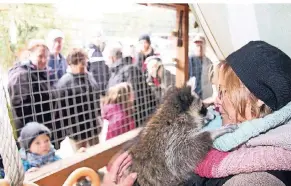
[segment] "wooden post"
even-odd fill
[[[182,28],[182,37],[183,45],[180,47],[177,46],[177,55],[176,82],[176,86],[179,87],[183,86],[186,82],[188,79],[188,45],[189,35],[188,37],[189,29],[189,9],[188,4],[183,5],[185,6],[176,6],[176,26],[177,32],[179,28],[180,16],[180,12],[183,11]]]

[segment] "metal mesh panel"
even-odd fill
[[[51,141],[56,149],[60,149],[60,142],[68,136],[76,142],[79,147],[97,144],[103,131],[106,127],[107,134],[101,137],[106,140],[119,135],[142,125],[147,118],[156,110],[167,87],[175,85],[175,64],[168,55],[170,50],[168,46],[172,47],[170,51],[174,51],[176,43],[171,41],[168,36],[176,27],[176,12],[172,10],[136,5],[128,5],[131,9],[118,12],[108,12],[87,14],[78,12],[74,15],[58,5],[25,4],[23,5],[8,5],[5,11],[7,15],[16,15],[2,21],[2,25],[9,26],[6,31],[10,31],[10,35],[1,35],[8,40],[13,40],[9,49],[10,61],[2,58],[4,67],[9,72],[3,75],[7,82],[6,90],[9,94],[13,125],[18,139],[22,129],[27,123],[35,121],[49,128],[51,132]],[[25,45],[32,39],[44,39],[51,50],[47,35],[52,28],[59,28],[64,34],[62,55],[54,58],[49,55],[48,68],[41,70],[30,62],[31,58],[26,55]],[[140,45],[138,39],[140,35],[145,33],[151,35],[151,44],[155,55],[161,58],[161,73],[152,76],[146,67],[140,65],[145,59],[139,60],[138,53]],[[77,65],[64,63],[67,67],[57,64],[63,61],[72,50],[72,48],[81,48],[87,53],[88,57],[85,61],[77,60]],[[123,59],[118,66],[117,61],[111,62],[108,51],[118,45],[123,53]],[[104,57],[93,55],[96,50],[88,45],[93,42],[101,48],[100,52]],[[124,92],[120,86],[123,81],[130,85],[132,92]],[[80,72],[79,67],[87,63],[85,73]],[[106,98],[111,100],[102,105],[101,100]],[[117,95],[112,95],[117,88]],[[34,14],[29,14],[31,10]],[[31,18],[25,21],[27,17]],[[123,100],[118,99],[121,96]],[[18,144],[23,147],[22,143]]]
[[[77,148],[91,146],[108,140],[143,125],[160,104],[167,89],[175,85],[176,75],[176,39],[170,36],[172,31],[176,29],[176,11],[139,5],[117,6],[116,10],[111,6],[106,8],[99,4],[75,4],[76,9],[72,7],[68,8],[66,4],[59,3],[52,5],[32,4],[6,5],[5,10],[0,12],[4,16],[1,21],[3,32],[8,34],[2,34],[3,41],[0,46],[2,54],[0,59],[8,73],[2,75],[6,81],[5,89],[10,100],[11,118],[16,140],[20,137],[21,131],[31,122],[36,122],[47,127],[50,131],[50,138],[54,148],[58,150],[62,141],[67,137],[74,141]],[[28,153],[35,150],[30,148],[32,143],[41,140],[35,140],[42,130],[36,127],[25,132],[18,145]],[[60,29],[64,35],[64,39],[60,43],[63,47],[61,54],[56,56],[52,54],[52,43],[48,36],[49,31],[54,28]],[[46,59],[45,53],[37,47],[28,52],[26,44],[32,39],[44,39],[50,51]],[[142,34],[148,34],[151,38],[151,46],[154,52],[145,52],[144,56],[139,52],[142,47],[139,38]],[[190,37],[198,31],[191,26],[194,21],[193,15],[190,13]],[[45,68],[40,68],[41,63],[47,63]],[[74,52],[73,48],[83,49]],[[189,47],[193,45],[190,40]]]

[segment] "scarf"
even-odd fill
[[[229,151],[234,148],[238,147],[239,145],[243,144],[253,137],[252,141],[256,141],[257,138],[253,138],[254,137],[258,136],[260,141],[261,137],[261,135],[265,136],[265,135],[261,133],[264,133],[272,129],[285,124],[286,123],[291,119],[291,102],[279,110],[274,112],[274,113],[266,115],[264,118],[259,118],[243,122],[237,126],[239,126],[239,129],[231,133],[228,133],[216,139],[213,144],[214,148],[223,151]],[[272,139],[276,140],[278,139],[274,139],[274,135],[276,136],[277,138],[276,134],[279,133],[284,132],[280,126],[281,131],[280,132],[276,130],[275,131],[275,135],[272,131]],[[271,133],[268,132],[267,137],[268,135],[268,137],[261,140],[265,141],[269,141]],[[289,138],[290,134],[286,134]],[[282,139],[282,136],[280,136],[279,139]],[[281,145],[283,145],[282,142]]]
[[[198,166],[195,171],[198,175],[202,177],[213,178],[220,178],[243,173],[260,172],[271,170],[291,170],[291,151],[279,147],[267,146],[259,146],[252,148],[247,148],[243,147],[231,152],[223,152],[213,149],[208,153],[206,157]]]
[[[271,170],[291,170],[291,122],[287,122],[287,123],[258,136],[249,140],[246,144],[242,145],[238,148],[230,152],[222,152],[215,149],[210,150],[205,159],[196,167],[195,172],[199,175],[203,177],[212,178],[219,178],[243,173],[260,172]]]
[[[48,153],[49,154],[44,155],[40,155],[33,153],[24,151],[26,150],[22,148],[20,151],[20,155],[22,160],[27,161],[29,163],[30,167],[40,167],[49,163],[51,163],[61,158],[55,155],[55,150],[53,145]]]

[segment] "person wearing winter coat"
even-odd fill
[[[21,130],[19,141],[21,145],[20,154],[23,166],[25,171],[27,172],[31,172],[36,171],[41,167],[47,164],[52,163],[61,159],[60,157],[55,154],[55,150],[53,145],[51,143],[51,132],[48,128],[43,125],[36,122],[29,122],[31,123],[27,123],[25,127]]]
[[[132,86],[128,83],[121,83],[112,87],[108,90],[106,95],[102,98],[101,99],[101,103],[102,119],[104,119],[108,121],[108,128],[107,132],[106,139],[107,140],[129,131],[135,128],[135,124],[133,116],[134,110],[134,94],[132,88]]]
[[[63,75],[61,79],[57,82],[56,87],[58,94],[58,98],[56,116],[56,124],[58,129],[56,133],[57,137],[56,147],[67,136],[76,141],[76,142],[80,147],[87,147],[89,140],[92,140],[92,143],[96,143],[93,141],[98,134],[100,133],[101,127],[98,117],[101,113],[100,112],[100,93],[101,91],[93,76],[87,72],[87,66],[88,56],[84,50],[75,48],[70,51],[67,57],[67,61],[69,66],[71,70],[64,75]]]
[[[211,69],[212,65],[212,63],[210,59],[205,55],[206,51],[206,40],[205,36],[201,34],[197,34],[194,39],[193,41],[195,45],[194,51],[193,55],[189,56],[189,77],[195,77],[196,79],[195,91],[202,99],[206,99],[212,96],[213,92],[211,84],[209,77],[209,73]]]
[[[145,61],[148,57],[156,55],[155,54],[155,52],[151,45],[151,40],[149,35],[145,34],[140,36],[139,41],[141,46],[141,50],[138,54],[137,61],[137,66],[141,68],[143,73],[146,73],[146,66]]]
[[[215,140],[214,147],[193,171],[201,177],[196,177],[189,181],[188,185],[222,185],[226,186],[235,185],[241,186],[250,185],[255,185],[282,186],[291,185],[291,150],[289,147],[291,136],[290,130],[291,114],[291,58],[279,49],[263,41],[252,41],[230,55],[226,59],[220,66],[218,77],[218,83],[219,89],[217,99],[215,103],[221,116],[222,121],[221,125],[237,124],[239,128],[235,132],[223,135]],[[213,121],[210,125],[217,125],[217,121]]]
[[[10,98],[12,111],[17,134],[18,137],[20,133],[20,129],[24,127],[26,123],[34,121],[38,122],[45,125],[49,128],[52,128],[52,111],[54,107],[54,104],[52,100],[53,96],[50,85],[49,79],[48,75],[49,75],[47,66],[48,62],[49,51],[48,47],[44,43],[44,41],[38,40],[32,40],[28,46],[29,56],[28,60],[20,62],[10,69],[8,73],[9,80],[8,85],[8,90]]]
[[[89,50],[88,54],[89,58],[88,67],[88,72],[91,72],[95,80],[99,86],[101,90],[105,92],[110,77],[110,73],[109,68],[105,62],[101,51],[99,47],[94,44],[90,44],[89,46]]]
[[[50,75],[50,81],[51,85],[53,85],[66,73],[67,67],[66,59],[65,58],[61,53],[63,47],[64,39],[64,34],[61,30],[57,29],[52,29],[49,33],[47,38],[47,42],[50,50],[49,62],[48,63]]]
[[[160,101],[165,93],[170,87],[175,86],[176,79],[175,75],[171,74],[171,72],[164,68],[164,66],[161,59],[159,57],[155,56],[151,56],[146,59],[145,63],[147,67],[148,76],[147,81],[148,85],[152,88],[155,93],[157,99]]]
[[[225,61],[220,66],[218,77],[218,96],[215,103],[221,117],[217,117],[206,126],[203,130],[214,130],[222,126],[236,124],[239,128],[233,132],[223,135],[215,140],[213,146],[199,164],[189,174],[189,180],[181,185],[188,186],[250,186],[287,186],[291,185],[291,150],[290,148],[291,140],[291,58],[279,49],[263,41],[251,41],[239,49],[228,56]]]

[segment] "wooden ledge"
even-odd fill
[[[119,151],[121,145],[137,136],[141,129],[142,128],[138,128],[133,130],[114,138],[107,141],[101,144],[98,144],[87,149],[87,151],[82,153],[76,153],[74,156],[64,159],[58,161],[45,166],[36,172],[26,173],[25,177],[25,181],[36,183],[40,186],[61,186],[72,172],[76,169],[82,167],[88,167],[97,170],[107,165],[109,161],[114,154]]]

